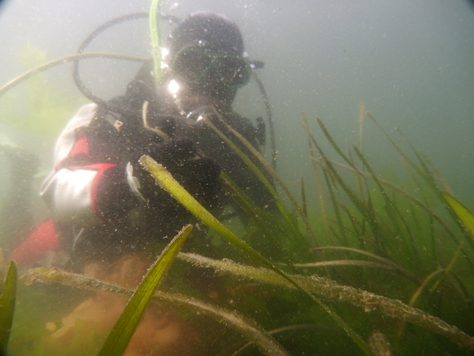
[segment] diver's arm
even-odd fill
[[[69,221],[79,225],[90,225],[118,220],[125,215],[128,210],[135,205],[130,203],[136,203],[134,195],[125,181],[124,175],[120,166],[109,164],[100,163],[81,167],[66,167],[53,172],[43,185],[41,193],[49,202],[52,209],[53,219],[60,222]]]
[[[88,104],[83,106],[69,123],[58,138],[55,148],[55,168],[43,183],[41,194],[47,201],[52,209],[53,219],[59,222],[68,222],[77,225],[85,226],[117,220],[124,216],[132,206],[136,203],[136,199],[127,182],[125,164],[109,161],[94,148],[101,145],[91,144],[91,137],[88,136],[86,128],[97,115],[97,104]]]

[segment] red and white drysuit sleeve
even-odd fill
[[[105,159],[100,163],[101,155],[91,151],[90,138],[87,134],[87,129],[92,121],[97,117],[98,107],[95,103],[82,106],[60,135],[56,143],[54,155],[54,169],[42,184],[41,195],[46,199],[52,210],[53,220],[85,226],[117,220],[126,213],[127,208],[136,198],[129,184],[125,165],[109,162]]]

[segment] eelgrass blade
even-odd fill
[[[39,66],[28,71],[24,73],[18,77],[12,80],[2,87],[0,89],[0,96],[1,96],[11,89],[25,80],[43,71],[56,66],[75,61],[79,59],[92,58],[109,58],[121,60],[126,60],[142,62],[148,62],[150,59],[147,57],[141,57],[111,53],[95,52],[91,52],[87,53],[81,53],[67,56],[56,59]]]
[[[234,311],[224,309],[202,301],[179,294],[156,291],[153,296],[153,301],[158,301],[161,303],[168,303],[172,305],[176,305],[193,313],[205,314],[222,324],[239,332],[251,342],[256,344],[263,354],[269,356],[279,355],[283,356],[287,354],[280,344],[256,323],[252,320],[244,317]],[[133,291],[119,286],[107,283],[85,275],[72,273],[57,269],[40,267],[31,269],[21,276],[21,280],[26,284],[30,284],[34,282],[41,282],[47,284],[58,283],[79,289],[96,291],[99,290],[125,295],[132,295]]]
[[[421,166],[422,170],[425,174],[420,174],[428,183],[434,192],[438,195],[441,193],[436,183],[435,177],[431,170],[428,168],[429,163],[425,156],[415,149],[415,148],[408,138],[404,135],[400,128],[397,128],[397,130],[405,141],[406,141],[416,156]],[[421,172],[421,168],[420,170],[418,166],[418,171]]]
[[[265,105],[269,127],[269,132],[271,144],[272,156],[272,166],[274,170],[276,170],[277,154],[278,153],[276,148],[275,137],[274,122],[270,104],[268,98],[265,87],[256,72],[257,71],[253,71],[254,78],[255,78],[258,86],[263,95],[263,100]]]
[[[301,180],[301,192],[302,206],[303,212],[306,218],[307,219],[308,219],[307,202],[306,198],[306,194],[304,182],[304,177],[302,177]]]
[[[311,163],[312,163],[313,171],[315,175],[315,179],[318,195],[320,205],[321,217],[328,239],[332,244],[332,235],[330,230],[327,216],[325,200],[324,199],[322,185],[318,169],[318,161],[315,156],[314,149],[312,142],[310,137],[308,137],[308,141]],[[304,113],[302,114],[303,120],[303,126],[309,136],[313,136],[312,135],[307,117]]]
[[[376,184],[385,202],[384,208],[387,212],[389,219],[392,223],[397,235],[404,235],[404,230],[406,232],[413,242],[413,236],[409,226],[403,216],[400,212],[395,203],[388,195],[384,187],[375,173],[367,160],[361,151],[354,145],[354,150],[361,161],[363,165],[367,170],[372,178],[372,179]],[[400,227],[399,219],[403,225],[405,230]],[[415,256],[417,256],[416,249],[413,249]],[[363,177],[362,175],[358,175],[358,177]],[[370,195],[367,196],[370,198]],[[414,246],[415,244],[411,244]]]
[[[379,189],[381,194],[385,201],[385,206],[388,211],[389,215],[395,215],[395,208],[394,204],[388,196],[384,188],[377,177],[377,176],[361,151],[355,146],[354,145],[354,149],[357,155],[361,161],[363,165],[368,171]]]
[[[434,173],[432,173],[438,180],[442,185],[444,190],[449,193],[449,194],[454,195],[454,194],[446,179],[444,178],[438,168],[431,161],[426,155],[422,155],[424,159],[430,167],[430,170]]]
[[[222,308],[216,307],[195,299],[182,296],[174,296],[172,300],[175,302],[180,302],[184,306],[191,306],[200,313],[204,313],[212,317],[219,322],[235,329],[258,347],[262,354],[269,356],[287,356],[289,355],[283,347],[268,333],[265,330],[252,320],[245,318],[233,311],[226,310]]]
[[[438,289],[439,284],[441,283],[443,278],[449,278],[448,276],[456,262],[459,256],[462,249],[463,242],[462,240],[452,257],[451,260],[447,266],[444,270],[444,273],[442,278],[438,279],[434,285],[432,287],[430,291],[431,293]]]
[[[0,355],[7,355],[7,351],[11,328],[12,326],[15,306],[17,278],[17,268],[15,262],[11,261],[8,268],[3,287],[2,293],[0,297]]]
[[[181,186],[163,166],[152,159],[151,157],[145,155],[140,158],[140,162],[152,175],[161,187],[167,191],[194,215],[226,240],[243,251],[249,256],[261,264],[279,275],[296,288],[301,291],[322,307],[351,338],[366,355],[373,355],[366,342],[353,330],[335,313],[318,299],[304,288],[299,285],[294,279],[278,268],[242,240],[225,226],[210,213],[194,198]]]
[[[422,168],[421,168],[408,157],[408,156],[395,142],[384,129],[381,125],[370,112],[366,112],[366,115],[371,118],[374,122],[389,140],[395,148],[403,157],[409,164],[428,184],[431,188],[434,193],[443,201],[443,196],[441,191],[438,187],[436,183],[435,178],[433,174],[428,167],[429,161],[420,154],[414,147],[405,135],[399,130],[398,130],[401,135],[404,139],[407,142],[418,159]],[[471,267],[474,268],[470,260],[468,259],[467,254],[463,253],[464,257]],[[459,243],[454,234],[449,234],[458,245]],[[474,241],[468,240],[468,241],[474,249]]]
[[[306,268],[319,268],[324,267],[347,266],[354,266],[374,268],[385,270],[401,274],[407,276],[406,274],[391,265],[380,263],[362,260],[345,259],[347,260],[329,260],[317,262],[301,263],[295,263],[291,265],[295,267]]]
[[[363,127],[365,112],[365,103],[363,99],[360,99],[359,104],[359,149],[362,153],[363,149]]]
[[[243,251],[252,258],[266,267],[274,271],[292,283],[295,283],[287,277],[285,273],[273,265],[272,263],[262,256],[250,246],[231,231],[225,226],[208,211],[193,197],[175,180],[165,167],[153,160],[151,157],[145,155],[140,158],[140,162],[152,175],[161,187],[168,192],[194,215],[230,243]]]
[[[356,237],[359,242],[361,247],[367,244],[371,246],[378,252],[383,253],[377,245],[372,241],[365,238],[366,234],[366,222],[365,218],[360,221],[356,217],[352,211],[346,205],[340,201],[337,201],[337,206],[340,210],[346,214],[351,224],[353,229],[350,228],[350,226],[344,225],[339,228],[345,236],[345,240],[343,246],[348,244],[347,238],[349,233]]]
[[[276,247],[275,252],[277,252],[280,257],[283,258],[283,251],[279,250],[277,247],[281,245],[278,239],[281,235],[286,238],[292,238],[288,235],[289,231],[286,224],[280,219],[266,212],[256,205],[245,193],[225,172],[221,172],[221,177],[225,187],[237,204],[246,212],[249,217],[252,217],[257,224],[261,229],[263,233],[263,237],[267,238],[272,245]]]
[[[125,350],[149,303],[158,285],[162,279],[166,271],[174,259],[179,250],[192,230],[192,225],[186,225],[179,233],[167,246],[163,251],[161,255],[153,265],[137,289],[132,296],[106,340],[98,355],[99,356],[122,355]]]
[[[362,308],[367,312],[375,310],[387,316],[406,321],[425,328],[435,333],[442,335],[457,344],[469,350],[474,351],[474,338],[446,322],[419,309],[410,306],[400,301],[377,295],[367,291],[352,287],[338,284],[330,279],[315,276],[307,277],[291,275],[289,276],[309,292],[320,295],[330,300],[339,301],[345,301]],[[295,288],[294,283],[290,283],[287,279],[283,279],[272,271],[261,268],[256,268],[242,265],[234,262],[210,259],[199,255],[186,253],[180,253],[178,257],[188,261],[198,266],[215,268],[219,273],[230,273],[235,275],[248,278],[262,282],[269,283],[289,288]]]
[[[337,153],[355,170],[358,171],[353,162],[353,161],[348,158],[339,147],[335,141],[332,137],[329,132],[325,126],[322,122],[320,118],[316,118],[321,129],[326,138]],[[318,146],[316,146],[318,149],[319,150]]]
[[[360,196],[363,200],[367,194],[367,199],[370,199],[369,189],[366,184],[364,185],[361,178],[360,174],[355,173],[354,177],[356,181]],[[352,151],[349,149],[347,149],[349,157],[351,161],[353,166],[357,166],[356,165],[355,161],[352,155]],[[364,166],[362,166],[360,170],[362,173],[364,170]]]
[[[154,66],[153,72],[155,81],[157,83],[161,83],[164,79],[162,68],[162,60],[160,42],[160,28],[159,19],[161,15],[160,10],[160,0],[152,0],[150,5],[149,16],[149,26],[150,36],[152,48],[152,55]]]
[[[379,128],[390,142],[392,145],[412,168],[425,180],[432,189],[434,193],[440,196],[440,191],[437,186],[433,175],[430,171],[427,166],[426,160],[422,158],[421,154],[416,150],[406,136],[404,136],[402,132],[398,130],[401,135],[404,139],[409,145],[418,159],[420,163],[422,168],[413,161],[400,147],[391,137],[382,126],[375,118],[370,112],[366,112],[366,115],[373,120],[373,121]]]
[[[408,303],[409,306],[413,306],[416,301],[426,287],[428,283],[438,275],[443,272],[444,272],[444,269],[438,269],[426,277],[421,284],[417,289],[413,295]],[[405,320],[402,320],[399,324],[397,332],[397,336],[400,337],[403,333],[404,326],[405,324]]]
[[[392,145],[407,162],[424,178],[424,174],[422,170],[418,165],[414,163],[402,149],[396,143],[386,131],[382,126],[370,112],[366,111],[365,114],[374,121],[374,122],[390,142]]]
[[[337,188],[334,179],[328,171],[327,167],[323,167],[323,172],[324,178],[328,189],[327,190],[329,193],[331,203],[336,216],[338,230],[341,235],[342,239],[341,239],[344,244],[348,243],[344,221],[343,222],[341,211],[338,203],[336,197]]]
[[[409,272],[403,268],[398,264],[388,259],[379,256],[369,252],[362,250],[348,247],[340,246],[326,246],[322,247],[312,248],[311,251],[332,250],[339,250],[351,252],[364,255],[380,261],[384,264],[389,266],[393,269],[398,271],[398,272],[414,282],[415,283],[419,284],[420,281],[419,278]]]
[[[312,137],[312,142],[313,144],[319,152],[324,161],[327,166],[324,167],[333,179],[339,184],[350,199],[369,224],[372,230],[374,237],[376,238],[381,235],[381,228],[379,224],[374,215],[374,212],[371,206],[369,206],[360,198],[357,195],[349,186],[339,174],[318,143]],[[344,158],[351,166],[357,173],[361,174],[357,168],[349,161],[341,151]],[[328,139],[334,141],[326,130]],[[321,122],[321,127],[325,129]],[[336,146],[338,151],[340,150],[336,144]]]
[[[457,245],[459,246],[460,242],[458,238],[454,232],[438,214],[428,207],[428,205],[417,198],[389,182],[380,178],[377,179],[381,184],[390,188],[390,189],[408,199],[424,210],[428,214],[430,219],[434,219],[438,223],[439,223]],[[431,230],[432,243],[434,256],[436,256],[438,248],[435,242],[433,226],[433,223],[428,224]],[[351,167],[347,166],[332,160],[328,160],[331,164],[353,172],[357,172]],[[470,267],[474,270],[474,266],[470,260],[467,253],[464,252],[464,249],[461,249],[461,256],[466,260]],[[417,182],[417,179],[410,167],[405,167],[411,175],[413,180]],[[365,178],[373,178],[372,175],[359,171],[358,173]],[[409,166],[413,167],[414,166],[418,168],[417,172],[421,175],[424,174],[419,172],[420,169],[412,161]],[[442,196],[442,194],[436,186],[436,190],[435,194]],[[474,239],[468,239],[472,246],[474,243]],[[413,247],[414,255],[419,254]],[[397,149],[403,154],[401,150],[397,145]],[[421,186],[420,182],[417,186]],[[455,213],[451,215],[457,216]],[[413,236],[410,233],[409,236]]]
[[[238,138],[243,145],[250,151],[266,171],[285,193],[293,206],[301,217],[303,222],[304,223],[308,234],[314,243],[317,243],[316,238],[309,223],[309,222],[302,209],[293,195],[271,166],[259,152],[249,143],[247,139],[225,122],[224,118],[213,108],[213,109],[220,121],[234,136]],[[206,123],[248,164],[253,162],[228,138],[223,134],[212,124],[208,118],[205,118]],[[262,172],[258,172],[250,165],[249,165],[254,172],[258,177],[263,176]],[[279,195],[276,195],[275,200],[280,201]]]
[[[474,236],[474,215],[459,201],[451,195],[445,192],[441,192],[443,197],[455,213],[459,219],[470,233],[473,238]]]
[[[265,176],[260,170],[241,149],[234,144],[230,139],[215,127],[207,117],[203,117],[203,119],[210,128],[241,158],[250,169],[257,177],[267,189],[273,197],[278,209],[290,228],[291,228],[296,234],[298,230],[294,222],[275,189],[273,186]]]
[[[448,277],[451,281],[451,282],[455,287],[463,298],[465,302],[468,306],[471,313],[474,314],[474,303],[469,291],[468,290],[465,285],[457,274],[452,271],[450,271],[448,275]],[[454,277],[454,281],[452,280]]]
[[[458,246],[459,245],[459,241],[453,231],[441,217],[435,212],[431,209],[423,202],[419,199],[408,193],[391,183],[383,179],[379,178],[378,180],[384,185],[390,188],[390,189],[408,199],[424,210],[431,217],[438,222]],[[346,165],[344,165],[332,160],[329,160],[330,163],[336,166],[343,168],[347,170],[353,171],[353,168]],[[364,172],[360,172],[361,175],[366,178],[371,178],[371,176]],[[429,226],[433,226],[430,223]]]
[[[281,219],[275,217],[271,214],[262,209],[253,202],[249,197],[225,172],[221,172],[221,177],[223,182],[229,193],[239,206],[251,217],[256,218],[256,221],[265,232],[269,232],[274,226],[287,237],[292,238],[291,233],[294,231],[287,226]]]
[[[402,130],[398,130],[404,139],[408,143],[418,159],[422,168],[423,168],[424,173],[418,173],[422,176],[431,188],[434,193],[438,196],[441,201],[447,201],[444,197],[443,193],[439,188],[436,182],[435,176],[431,169],[427,166],[433,166],[427,157],[416,150],[406,136],[405,137],[401,131]],[[463,256],[472,268],[474,268],[472,263],[468,257],[469,256],[463,252]],[[471,247],[474,248],[474,239],[467,239],[468,243],[470,243]],[[454,217],[458,216],[456,212],[453,209],[448,212]],[[418,167],[414,167],[419,172],[422,170]],[[453,236],[452,236],[455,242],[458,243],[457,239]],[[441,178],[441,182],[445,182],[444,178]],[[410,162],[413,167],[414,163]],[[473,237],[472,230],[470,230]],[[438,171],[438,175],[441,176],[439,173]],[[454,220],[457,221],[457,219]]]
[[[232,244],[241,249],[253,258],[267,267],[271,269],[277,269],[273,265],[257,252],[239,238],[210,213],[193,197],[178,183],[166,169],[165,167],[155,161],[150,157],[145,155],[140,158],[140,163],[148,170],[163,189],[168,192],[184,206],[195,216],[220,235]]]
[[[286,332],[287,331],[293,331],[301,329],[316,329],[321,328],[321,326],[317,324],[299,324],[295,325],[291,325],[272,330],[268,332],[268,334],[273,335]],[[246,349],[253,344],[249,342],[248,343],[244,345],[233,353],[232,356],[236,356]],[[337,329],[333,330],[336,331],[340,331]]]

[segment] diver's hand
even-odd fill
[[[182,138],[167,141],[147,147],[142,153],[148,155],[166,168],[181,185],[187,190],[201,203],[208,207],[217,205],[217,192],[219,188],[218,178],[221,170],[219,165],[213,160],[209,158],[196,158],[196,147],[190,139]],[[137,167],[139,171],[135,172],[138,182],[129,185],[139,186],[139,191],[143,199],[147,201],[152,205],[158,204],[162,209],[165,204],[176,205],[174,199],[169,200],[169,194],[163,194],[163,191],[156,184],[153,177],[141,167]]]
[[[174,173],[172,172],[177,180],[202,204],[207,208],[215,207],[219,205],[219,190],[220,186],[218,177],[219,178],[221,170],[220,166],[212,159],[208,158],[202,158],[198,159],[193,159],[185,161],[181,167],[177,167]]]
[[[176,168],[182,166],[184,161],[188,160],[195,156],[196,150],[193,142],[188,139],[177,139],[175,140],[164,141],[160,143],[147,146],[136,152],[127,169],[127,179],[130,187],[137,197],[141,200],[149,203],[155,201],[160,200],[161,190],[157,185],[154,179],[151,175],[139,162],[141,156],[145,154],[149,156],[167,169],[173,174]]]
[[[147,150],[150,156],[169,170],[171,174],[175,174],[175,179],[189,187],[200,191],[213,188],[217,183],[217,180],[220,174],[220,167],[213,159],[207,158],[196,158],[196,149],[194,144],[190,139],[184,138],[174,140],[166,141],[156,145],[150,146]]]
[[[189,180],[195,185],[203,188],[207,187],[211,187],[216,184],[221,171],[220,167],[213,159],[207,158],[202,158],[198,159],[194,159],[185,161],[182,168],[183,173],[190,178]]]
[[[170,140],[146,147],[143,153],[148,155],[162,165],[169,169],[176,166],[180,166],[184,160],[188,160],[192,158],[196,155],[196,148],[193,142],[190,139],[182,138],[180,139]]]

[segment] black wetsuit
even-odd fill
[[[113,259],[125,253],[154,249],[156,244],[162,244],[164,237],[173,237],[185,224],[195,222],[194,218],[169,195],[150,182],[150,178],[138,167],[138,158],[163,141],[161,136],[143,126],[143,101],[149,101],[148,116],[149,125],[166,133],[172,141],[182,138],[193,140],[199,157],[210,157],[225,172],[261,207],[273,207],[272,200],[268,192],[240,158],[202,121],[195,121],[197,117],[186,118],[162,98],[150,89],[150,80],[144,81],[138,77],[131,83],[125,96],[113,100],[105,108],[93,103],[83,106],[64,130],[57,141],[55,153],[55,168],[43,185],[42,193],[52,209],[53,218],[61,243],[77,261],[84,261]],[[186,187],[210,210],[217,214],[231,201],[220,184],[201,191],[200,186],[193,183],[193,171],[189,176],[185,169],[176,169]],[[257,149],[262,133],[257,131],[250,121],[232,112],[224,112],[222,117]],[[140,200],[130,187],[130,181],[139,176],[146,202]],[[225,127],[214,117],[213,122],[225,132]],[[226,132],[234,142],[243,148],[238,139]]]

